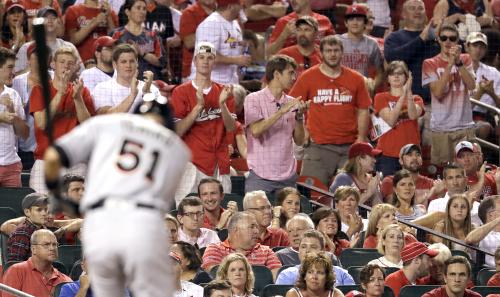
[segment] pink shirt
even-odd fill
[[[277,120],[267,131],[257,138],[253,136],[250,129],[246,129],[247,143],[247,162],[250,170],[260,177],[269,180],[284,180],[289,178],[296,172],[296,161],[293,152],[293,133],[295,126],[295,113],[290,111]],[[285,94],[278,100],[276,100],[267,86],[265,89],[249,94],[244,101],[245,119],[245,126],[249,126],[257,121],[267,119],[277,112],[281,106],[294,98]]]
[[[72,282],[71,278],[63,274],[54,268],[51,277],[45,278],[43,274],[34,267],[32,261],[31,257],[26,261],[15,264],[7,270],[3,278],[3,283],[14,288],[29,294],[39,297],[52,297],[57,284],[64,282]],[[3,292],[1,296],[6,297],[14,296]]]
[[[200,228],[200,234],[199,236],[194,238],[190,237],[184,232],[182,228],[179,228],[178,233],[178,240],[181,241],[187,242],[192,245],[197,244],[199,248],[202,248],[208,246],[208,244],[213,243],[219,243],[220,241],[217,232],[214,231],[209,229],[204,228]]]

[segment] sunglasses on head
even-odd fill
[[[307,69],[311,67],[311,62],[309,57],[305,56],[303,56],[304,60],[304,69]]]
[[[458,40],[458,36],[450,36],[443,35],[439,36],[439,38],[442,42],[446,42],[444,41],[448,40],[452,42],[456,42]]]

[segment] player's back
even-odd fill
[[[165,208],[169,202],[173,200],[174,193],[190,155],[189,149],[174,132],[140,115],[120,114],[94,117],[74,131],[76,135],[62,138],[59,142],[66,147],[71,147],[71,157],[83,161],[90,158],[86,184],[86,193],[82,201],[82,210],[102,199],[112,198],[132,200]]]

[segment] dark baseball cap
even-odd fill
[[[297,27],[302,24],[306,24],[310,26],[316,31],[318,31],[318,23],[316,19],[310,16],[303,16],[299,18],[298,18],[295,23],[296,27]]]
[[[57,11],[52,7],[50,6],[45,6],[47,7],[40,8],[37,13],[37,17],[44,17],[49,13],[51,13],[57,17],[58,15]]]
[[[31,193],[24,197],[22,201],[22,209],[29,209],[33,206],[37,206],[48,205],[48,198],[46,195],[38,193]]]

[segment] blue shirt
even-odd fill
[[[65,284],[62,287],[60,292],[59,297],[75,297],[78,292],[80,288],[80,282],[79,280],[74,282]],[[89,288],[87,292],[86,297],[93,297],[93,295],[91,289]],[[131,297],[127,289],[125,296],[126,297]]]
[[[276,280],[276,284],[281,285],[295,285],[296,282],[299,275],[300,265],[296,265],[296,266],[288,268],[280,272]],[[342,268],[337,266],[333,266],[336,278],[335,286],[346,285],[356,285],[351,275],[346,270]]]

